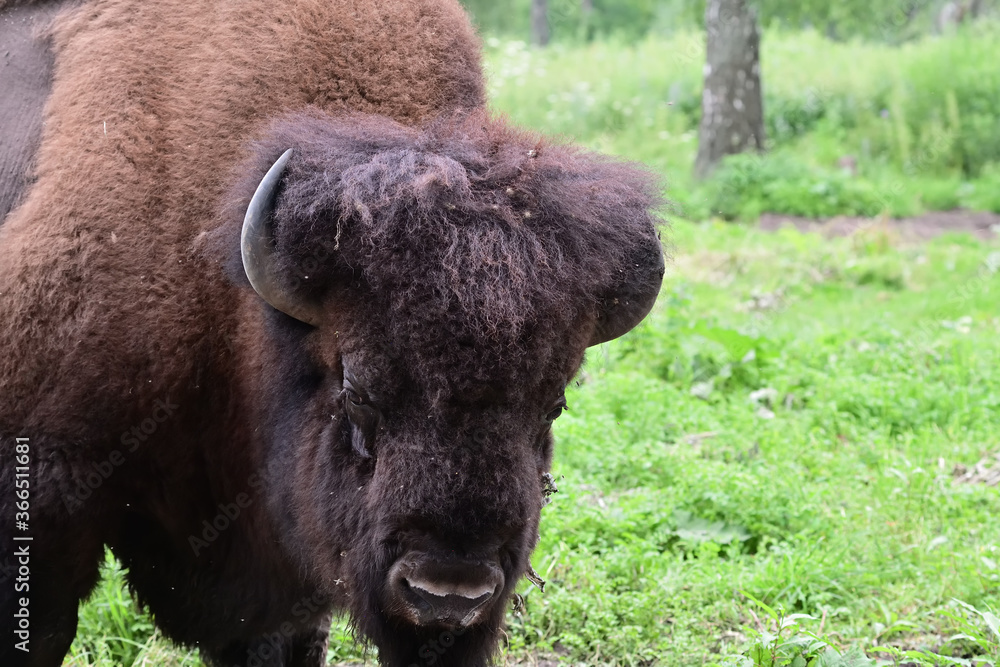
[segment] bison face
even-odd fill
[[[379,619],[369,633],[377,637],[380,625],[387,624],[397,638],[402,628],[423,628],[416,637],[432,638],[444,630],[461,631],[476,627],[491,635],[497,631],[508,595],[528,566],[528,556],[537,539],[543,476],[549,469],[552,448],[551,425],[564,405],[563,387],[580,362],[586,341],[576,340],[557,350],[547,346],[506,354],[456,335],[445,325],[407,333],[409,318],[397,323],[358,316],[357,325],[338,327],[342,384],[335,402],[340,411],[328,447],[352,457],[362,476],[359,504],[360,541],[355,553],[348,550],[354,581],[365,582],[366,608],[356,617]]]
[[[530,553],[537,540],[544,478],[552,460],[552,425],[565,406],[564,387],[578,368],[595,323],[550,322],[523,332],[523,339],[496,344],[496,335],[475,337],[469,320],[406,306],[393,295],[356,285],[334,290],[326,309],[331,315],[308,334],[307,353],[320,377],[308,410],[297,418],[298,439],[315,442],[299,450],[290,507],[305,508],[302,523],[312,527],[293,542],[309,545],[308,565],[327,579],[331,591],[346,590],[357,626],[378,645],[386,665],[426,664],[420,654],[436,642],[447,653],[435,653],[438,665],[482,665],[494,647],[510,595],[528,566]]]
[[[280,417],[268,419],[285,444],[272,446],[272,474],[294,479],[275,511],[288,526],[288,545],[322,588],[349,606],[360,633],[377,644],[384,665],[483,665],[495,649],[508,597],[527,568],[538,535],[543,483],[552,456],[551,424],[565,407],[564,388],[581,363],[586,347],[621,335],[637,324],[652,306],[663,274],[663,259],[651,209],[657,198],[648,176],[633,168],[517,132],[478,113],[413,130],[376,116],[295,116],[279,124],[260,149],[260,166],[291,145],[260,182],[244,218],[241,263],[260,300],[250,306],[269,317],[271,334],[282,341],[269,347],[282,384],[273,394],[300,398],[284,400]]]

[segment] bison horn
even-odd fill
[[[647,243],[631,261],[634,271],[631,276],[627,277],[613,295],[605,298],[589,345],[593,346],[610,341],[623,335],[639,324],[651,309],[659,293],[665,268],[663,253],[657,238]]]
[[[241,236],[241,249],[243,266],[250,283],[259,296],[274,308],[298,320],[315,326],[319,320],[318,313],[298,299],[287,286],[277,269],[271,220],[277,188],[293,149],[288,149],[281,155],[264,176],[252,197],[245,216]]]

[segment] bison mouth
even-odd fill
[[[504,603],[517,577],[505,572],[504,565],[514,566],[507,558],[472,559],[433,550],[409,549],[400,556],[384,552],[381,568],[378,556],[367,563],[355,562],[360,581],[371,581],[371,586],[362,586],[361,590],[370,592],[352,596],[352,616],[356,629],[378,648],[380,663],[386,667],[405,667],[431,665],[435,667],[485,667],[495,652],[506,608]]]
[[[498,602],[505,583],[503,571],[497,565],[487,562],[457,560],[439,561],[422,552],[410,552],[395,562],[389,571],[384,595],[386,611],[417,626],[434,627],[456,630],[475,625],[486,617],[490,608]]]

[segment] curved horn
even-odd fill
[[[271,216],[278,185],[293,149],[288,149],[281,155],[264,176],[252,197],[245,216],[241,234],[241,251],[244,270],[254,290],[272,307],[298,320],[315,326],[319,320],[318,314],[300,301],[283,283],[282,277],[277,273],[274,252],[273,231],[271,225]]]
[[[622,281],[618,290],[603,300],[594,333],[589,344],[591,346],[607,342],[623,335],[639,324],[652,308],[659,293],[665,268],[663,253],[658,240],[654,236],[654,242],[645,245],[630,263],[634,269],[631,275]]]

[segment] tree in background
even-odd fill
[[[938,14],[936,27],[939,33],[943,33],[965,22],[979,18],[983,11],[983,0],[966,0],[962,2],[948,1],[942,8]]]
[[[580,7],[581,16],[580,31],[580,37],[585,41],[589,41],[593,38],[594,10],[593,0],[581,0]]]
[[[707,176],[724,156],[749,150],[763,150],[765,137],[762,95],[760,81],[759,48],[760,39],[755,11],[748,4],[747,0],[708,0],[706,4],[707,58],[705,70],[698,152],[694,171],[699,178]]]
[[[531,11],[532,40],[534,44],[541,46],[545,46],[549,43],[550,36],[548,16],[547,0],[532,0]]]

